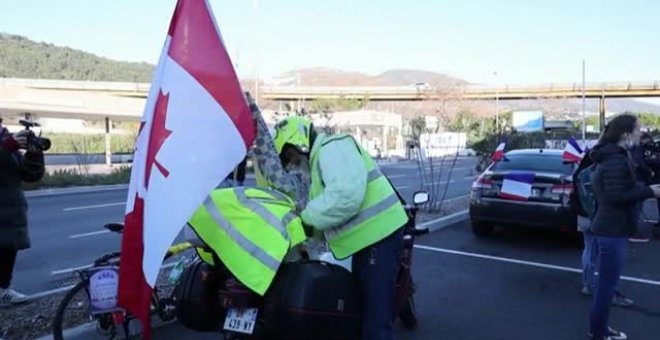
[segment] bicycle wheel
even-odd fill
[[[53,336],[55,340],[60,340],[64,339],[63,335],[63,331],[68,328],[77,326],[93,320],[95,320],[97,328],[101,333],[109,334],[115,334],[116,331],[113,323],[111,314],[105,314],[94,317],[89,313],[90,309],[89,302],[89,293],[87,289],[89,282],[87,279],[76,284],[64,297],[58,307],[53,323]]]

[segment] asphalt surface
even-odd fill
[[[405,330],[397,323],[396,339],[507,340],[513,339],[556,340],[587,339],[588,317],[592,300],[579,294],[581,278],[578,268],[581,250],[579,241],[572,235],[536,230],[510,230],[498,233],[489,239],[478,239],[472,235],[467,220],[419,238],[414,256],[413,273],[418,286],[416,301],[419,324],[415,330]],[[613,306],[610,319],[611,325],[626,332],[630,339],[649,340],[657,339],[660,332],[660,299],[656,299],[660,291],[660,271],[658,265],[660,242],[654,241],[644,244],[632,244],[624,271],[629,278],[621,282],[620,287],[624,294],[636,300],[637,305],[629,309]],[[194,332],[174,323],[155,330],[154,339],[216,339],[219,334]],[[631,281],[637,279],[648,280],[642,283]]]
[[[96,258],[102,254],[116,251],[120,248],[121,236],[113,233],[105,232],[102,227],[106,222],[123,222],[127,189],[119,190],[28,198],[30,231],[32,247],[19,253],[13,281],[13,286],[18,290],[27,294],[35,294],[67,286],[75,282],[74,269],[88,265]],[[434,166],[434,181],[438,182],[436,194],[441,196],[447,184],[446,199],[468,195],[473,178],[471,173],[476,160],[469,158],[459,158],[450,176],[451,164],[446,161],[444,165],[439,162]],[[411,198],[414,192],[421,188],[421,179],[417,165],[408,161],[380,166],[394,184],[407,199]],[[438,170],[442,165],[444,169],[441,178]],[[253,184],[253,180],[248,180],[247,184]],[[426,182],[431,181],[426,175]]]

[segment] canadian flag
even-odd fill
[[[209,194],[246,155],[247,149],[254,139],[254,127],[252,117],[208,2],[204,0],[178,0],[151,86],[137,140],[126,210],[119,284],[119,304],[141,320],[145,338],[151,338],[149,313],[150,295],[157,279],[165,253],[189,218]]]

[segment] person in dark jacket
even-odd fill
[[[631,149],[631,153],[636,177],[637,180],[642,182],[647,185],[651,184],[652,180],[654,176],[654,172],[648,164],[646,160],[645,152],[649,147],[649,143],[652,144],[654,139],[648,134],[643,134],[640,138],[640,144],[635,146]]]
[[[577,216],[577,228],[583,235],[584,246],[581,258],[582,270],[582,288],[580,292],[587,296],[592,296],[596,286],[596,279],[595,272],[598,249],[593,235],[589,230],[591,223],[591,217],[584,209],[579,197],[577,185],[578,181],[578,177],[583,170],[592,165],[594,161],[590,156],[590,151],[588,151],[580,162],[572,177],[573,189],[571,193],[569,202],[571,209]],[[612,304],[624,307],[629,307],[634,305],[634,301],[624,296],[617,288],[612,299]]]
[[[25,302],[26,296],[11,289],[11,280],[18,251],[31,247],[27,226],[27,206],[22,187],[22,182],[36,182],[42,178],[45,170],[43,152],[39,150],[28,150],[24,155],[18,150],[28,148],[27,137],[28,132],[24,130],[14,134],[10,133],[0,125],[0,306],[5,306]]]
[[[596,210],[589,230],[594,236],[598,252],[597,259],[599,275],[590,316],[590,329],[589,336],[595,339],[627,339],[626,335],[609,327],[609,315],[611,302],[620,278],[622,268],[627,252],[628,238],[636,233],[638,214],[637,207],[643,200],[654,197],[660,197],[660,187],[640,185],[635,178],[634,167],[629,151],[634,146],[638,144],[641,135],[639,123],[635,116],[625,114],[613,118],[606,127],[598,143],[589,154],[597,166],[591,178],[596,201]]]

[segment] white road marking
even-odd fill
[[[479,254],[440,248],[432,247],[421,245],[414,245],[415,248],[427,250],[435,252],[451,254],[496,261],[540,268],[582,274],[582,270],[577,268],[568,267],[529,261],[495,256]],[[660,286],[660,281],[656,281],[647,279],[625,276],[621,276],[621,280],[651,285],[656,286]]]
[[[88,264],[83,266],[75,267],[64,269],[52,271],[51,274],[53,276],[69,273],[76,271],[83,270],[92,267],[92,264]]]
[[[91,236],[109,233],[111,232],[108,230],[101,230],[99,231],[91,232],[73,235],[69,236],[70,239],[74,239],[79,238]]]
[[[101,204],[84,206],[73,207],[65,208],[63,210],[64,212],[82,210],[88,209],[103,208],[108,207],[125,205],[127,203],[124,201],[122,202],[117,202]]]
[[[453,225],[464,220],[468,218],[468,211],[467,209],[459,211],[452,214],[448,215],[435,219],[427,221],[417,225],[417,228],[421,229],[429,227],[430,232],[439,230]],[[459,197],[445,200],[446,202],[459,199],[464,197]]]

